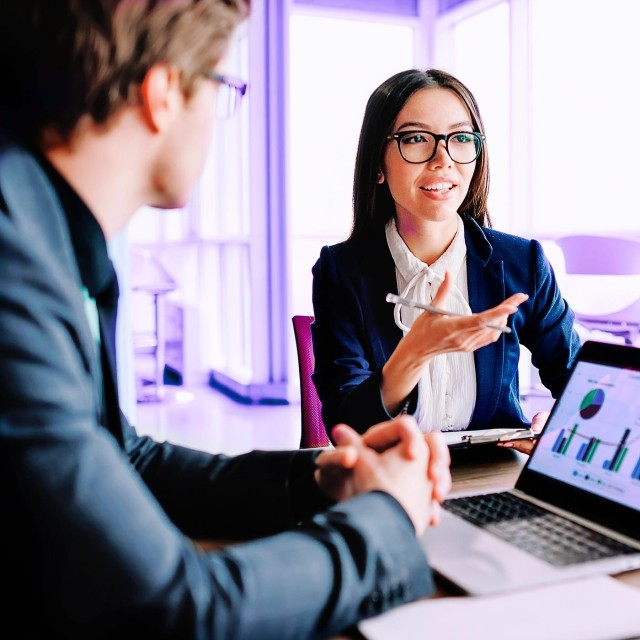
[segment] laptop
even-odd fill
[[[483,595],[592,575],[613,574],[640,567],[640,349],[617,344],[586,341],[580,350],[564,389],[554,404],[548,420],[513,489],[481,495],[455,496],[445,501],[441,521],[437,526],[427,529],[422,539],[431,567],[450,585],[467,594]]]

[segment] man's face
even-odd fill
[[[216,109],[217,83],[204,79],[197,81],[192,94],[188,98],[182,93],[176,96],[176,111],[162,143],[157,156],[152,178],[153,200],[152,205],[161,208],[176,208],[184,206],[188,202],[197,179],[202,172],[212,138]]]

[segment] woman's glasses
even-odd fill
[[[400,154],[405,161],[414,164],[418,164],[428,162],[435,156],[439,142],[443,140],[448,154],[453,161],[459,164],[467,164],[475,161],[480,154],[485,136],[477,132],[457,131],[445,135],[437,134],[424,130],[408,130],[395,133],[387,136],[387,140],[396,140]]]

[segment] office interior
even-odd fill
[[[640,171],[640,148],[635,145],[637,110],[635,79],[640,46],[635,27],[640,9],[628,0],[586,3],[581,0],[268,0],[253,3],[251,19],[239,31],[224,69],[250,84],[239,113],[232,120],[217,120],[210,157],[188,205],[179,210],[143,209],[110,248],[121,282],[119,378],[126,412],[133,423],[160,439],[183,439],[183,443],[234,453],[253,448],[278,448],[299,442],[299,376],[291,317],[311,314],[311,268],[323,246],[347,239],[351,222],[351,189],[357,139],[366,100],[375,87],[395,72],[412,67],[442,67],[459,77],[476,94],[485,123],[491,170],[490,210],[494,228],[541,241],[558,275],[563,294],[578,312],[602,314],[631,306],[640,292],[640,271],[609,276],[569,275],[557,239],[574,234],[634,239],[640,235],[634,195]],[[523,391],[544,407],[547,400],[523,352],[521,371]],[[190,436],[193,421],[236,434],[235,440],[207,439],[205,427]],[[580,326],[583,337],[624,342],[622,335]],[[178,423],[176,432],[167,430],[172,418]]]

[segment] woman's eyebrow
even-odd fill
[[[398,125],[396,130],[401,130],[410,127],[413,129],[432,131],[432,127],[424,122],[409,121]],[[451,125],[447,128],[451,131],[454,131],[462,127],[473,127],[472,121],[466,120]]]
[[[467,126],[473,128],[473,124],[470,120],[465,120],[451,125],[450,129],[454,129]]]
[[[421,122],[409,121],[397,126],[398,130],[410,127],[413,129],[429,130],[427,124]]]

